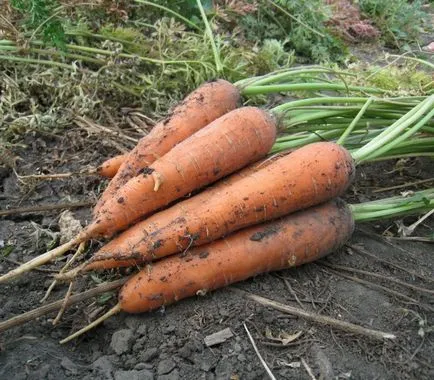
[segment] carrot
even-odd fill
[[[126,282],[119,293],[119,303],[104,316],[82,330],[62,341],[64,343],[88,330],[109,316],[121,311],[132,313],[139,313],[152,310],[198,294],[202,294],[263,273],[298,266],[320,258],[342,246],[352,235],[354,228],[354,221],[350,209],[343,200],[335,199],[324,204],[289,215],[282,219],[251,227],[235,233],[228,237],[191,250],[186,254],[181,254],[170,257],[153,264],[151,268],[145,268]]]
[[[97,218],[78,236],[71,241],[30,261],[0,277],[0,283],[6,280],[17,276],[60,255],[81,242],[100,236],[110,236],[142,217],[197,189],[207,185],[265,156],[273,145],[276,135],[276,127],[274,121],[267,112],[254,107],[244,107],[232,111],[213,122],[176,146],[164,156],[153,163],[151,167],[146,167],[141,175],[133,178],[121,188],[113,198],[108,200],[101,208]]]
[[[113,197],[117,190],[131,179],[139,174],[141,170],[148,166],[171,150],[176,145],[221,116],[237,107],[240,97],[240,93],[237,87],[226,81],[221,79],[203,84],[185,98],[171,113],[168,117],[154,126],[150,133],[142,138],[137,145],[129,154],[127,158],[122,164],[104,192],[94,209],[95,216],[103,204]]]
[[[123,155],[118,155],[104,161],[96,170],[97,174],[98,174],[103,177],[109,178],[113,178],[115,176],[123,162],[127,159],[128,155],[129,154],[121,154]]]
[[[103,269],[146,262],[186,250],[192,246],[198,246],[220,238],[242,228],[274,219],[328,200],[343,194],[352,180],[355,172],[353,159],[346,149],[334,143],[320,142],[303,147],[292,153],[269,163],[258,170],[246,169],[238,176],[232,176],[231,179],[164,210],[135,225],[101,248],[93,257],[91,262],[85,269]]]
[[[72,276],[79,272],[97,269],[110,269],[116,267],[121,267],[134,266],[143,263],[143,260],[131,259],[122,260],[114,258],[110,259],[112,252],[127,252],[131,250],[131,244],[137,243],[138,236],[140,229],[144,234],[148,230],[157,230],[164,226],[159,224],[160,219],[163,223],[168,217],[169,208],[155,215],[159,217],[151,217],[144,221],[139,223],[125,231],[117,238],[111,241],[98,251],[94,255],[89,264],[81,266],[73,271],[74,272],[65,276]],[[184,209],[189,206],[194,206],[199,198],[205,201],[209,198],[216,196],[226,187],[231,185],[239,180],[247,177],[271,164],[272,162],[289,153],[281,153],[252,164],[218,182],[194,197],[189,198],[184,201],[172,206],[172,211],[177,210]],[[166,218],[160,218],[163,214],[166,214]],[[175,220],[183,217],[174,216]]]

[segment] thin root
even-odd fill
[[[81,242],[77,250],[70,260],[69,260],[59,272],[59,274],[61,274],[65,272],[71,265],[76,259],[76,258],[84,252],[86,244],[86,242]],[[42,299],[39,301],[42,303],[46,301],[57,283],[57,279],[55,279],[50,285],[46,293]]]
[[[3,275],[0,278],[0,283],[3,283],[14,278],[16,278],[31,270],[36,268],[62,255],[73,247],[78,244],[84,239],[80,236],[58,247],[43,254],[38,256]]]
[[[72,280],[65,296],[61,307],[56,317],[52,322],[53,326],[57,324],[60,320],[67,306],[69,300],[71,296],[74,282]]]
[[[88,331],[97,326],[104,321],[110,317],[120,312],[121,311],[121,307],[119,303],[116,305],[106,313],[96,320],[85,327],[64,339],[59,342],[61,344],[67,343],[68,342],[83,334]]]
[[[54,275],[56,281],[61,281],[65,282],[71,281],[77,277],[87,265],[89,261],[87,261],[73,269],[67,272]]]
[[[160,173],[154,171],[151,175],[154,181],[154,189],[153,189],[155,192],[159,190],[160,187],[163,182],[163,179]]]

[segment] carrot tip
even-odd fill
[[[60,344],[64,344],[72,340],[88,331],[97,326],[105,320],[121,311],[121,305],[118,303],[111,309],[109,311],[93,322],[86,326],[82,329],[78,331],[64,339],[59,342]]]

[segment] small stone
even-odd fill
[[[125,318],[125,323],[129,329],[134,330],[136,330],[142,321],[140,317],[136,316],[132,315],[134,316],[129,316]]]
[[[140,360],[146,362],[148,362],[152,360],[157,357],[158,353],[158,349],[156,348],[151,348],[146,350],[145,350],[140,357]]]
[[[102,356],[92,363],[92,366],[93,370],[103,375],[105,377],[103,378],[111,379],[112,377],[113,365],[109,359],[108,356]]]
[[[170,359],[165,359],[159,362],[157,369],[157,371],[158,375],[162,375],[167,374],[173,370],[176,366],[176,364],[173,360],[169,358]]]
[[[147,337],[146,336],[142,336],[142,337],[137,339],[134,343],[132,347],[133,352],[142,352],[145,345],[147,341]]]
[[[127,329],[122,329],[124,330],[119,330],[115,332],[112,336],[111,344],[110,345],[112,349],[116,352],[116,354],[120,355],[128,351],[131,347],[133,340],[133,333],[131,330]]]
[[[227,360],[220,360],[215,369],[216,378],[219,379],[229,379],[232,373],[233,368],[231,363]]]
[[[162,375],[158,376],[157,380],[179,380],[180,378],[179,372],[178,369],[174,369],[173,371],[167,374]]]
[[[40,368],[29,373],[29,374],[27,378],[29,380],[35,380],[46,379],[50,369],[50,365],[49,364],[45,364]]]
[[[136,331],[136,334],[140,336],[145,336],[147,332],[147,325],[143,324],[139,326],[138,327]]]
[[[242,348],[240,344],[239,343],[235,343],[234,347],[234,351],[237,352],[241,352],[242,350]]]
[[[65,357],[63,357],[60,364],[62,368],[74,375],[78,374],[78,370],[77,365],[72,362],[69,358]]]
[[[202,358],[202,359],[200,362],[200,369],[206,372],[210,371],[212,369],[216,366],[217,360],[215,356],[207,356],[209,357]]]
[[[183,347],[178,350],[178,355],[183,358],[191,361],[191,358],[192,350],[189,344],[187,342]]]
[[[138,371],[136,370],[131,370],[127,371],[121,370],[115,372],[114,377],[115,380],[153,380],[154,376],[152,372],[146,369]]]
[[[176,326],[174,325],[171,325],[164,327],[162,332],[164,333],[162,334],[169,334],[173,333],[176,329]]]
[[[246,356],[243,354],[241,354],[237,356],[237,358],[238,360],[244,362],[242,361],[246,361]]]
[[[137,365],[133,368],[136,370],[151,369],[153,368],[153,365],[148,363],[141,363],[143,362],[136,364]]]

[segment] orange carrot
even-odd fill
[[[142,138],[137,145],[129,154],[104,192],[94,209],[94,216],[98,213],[100,207],[114,195],[120,187],[127,183],[130,179],[138,175],[142,170],[167,153],[176,145],[221,116],[237,107],[240,97],[239,90],[232,84],[224,80],[217,80],[204,84],[187,96],[171,113],[168,117],[154,126],[150,133]]]
[[[242,228],[280,217],[342,195],[352,180],[355,172],[353,160],[348,151],[336,143],[320,142],[303,147],[292,153],[276,160],[257,171],[243,171],[244,176],[234,177],[230,181],[209,189],[156,214],[143,221],[138,223],[111,241],[95,254],[86,269],[103,269],[146,262],[186,250],[192,246],[198,246],[220,238]]]
[[[342,200],[336,199],[323,204],[289,215],[282,219],[255,226],[239,231],[228,237],[191,250],[186,254],[180,254],[158,261],[149,268],[145,268],[128,280],[120,291],[118,304],[107,313],[91,324],[60,342],[65,343],[94,327],[109,317],[119,312],[138,313],[149,311],[195,295],[202,295],[208,292],[263,273],[298,266],[320,258],[342,246],[352,235],[354,228],[354,220],[350,209]]]
[[[103,177],[109,178],[113,178],[115,176],[123,162],[127,159],[128,155],[129,154],[121,154],[123,155],[118,155],[111,158],[103,162],[96,170],[97,174],[98,174]]]
[[[254,107],[243,107],[230,112],[210,124],[176,146],[165,155],[150,166],[145,168],[142,174],[131,179],[110,199],[100,209],[99,215],[91,229],[99,235],[109,236],[124,229],[139,218],[144,216],[195,190],[213,182],[265,156],[275,141],[276,129],[274,122],[267,112]]]
[[[342,246],[352,235],[354,228],[354,221],[349,207],[342,200],[334,200],[327,203],[287,216],[283,219],[252,227],[238,232],[225,239],[218,240],[202,247],[196,247],[185,255],[179,255],[168,258],[153,265],[150,270],[146,268],[131,278],[120,291],[119,298],[121,309],[130,313],[138,313],[152,310],[198,293],[202,294],[254,276],[266,272],[279,270],[300,265],[318,259]]]
[[[216,120],[176,146],[165,155],[143,170],[142,174],[131,179],[116,193],[116,197],[109,199],[101,208],[97,218],[90,224],[73,240],[25,263],[0,277],[0,283],[16,277],[29,270],[51,260],[84,241],[101,236],[110,236],[122,230],[140,218],[182,197],[196,189],[203,187],[264,157],[272,147],[276,136],[276,126],[269,113],[254,107],[243,107],[232,111]]]

